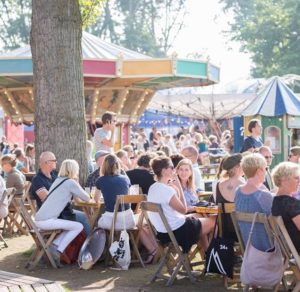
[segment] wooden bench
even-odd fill
[[[62,292],[66,290],[59,284],[54,281],[42,279],[37,278],[29,276],[13,273],[0,270],[0,291],[45,291]]]

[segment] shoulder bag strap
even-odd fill
[[[255,224],[258,213],[256,212],[255,212],[252,222],[250,232],[248,238],[247,244],[246,245],[245,250],[247,250],[249,245],[250,245],[253,232],[253,231]]]
[[[53,191],[55,190],[67,180],[70,178],[66,178],[63,180],[49,192],[46,198],[43,203],[44,203]]]

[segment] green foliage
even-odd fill
[[[4,50],[12,50],[22,46],[29,43],[30,36],[31,18],[31,0],[0,0],[0,51],[2,47]],[[81,12],[82,17],[83,27],[94,24],[96,20],[100,15],[106,0],[79,0]]]
[[[186,13],[185,6],[186,0],[108,0],[105,6],[103,13],[94,26],[88,28],[88,31],[114,43],[123,45],[127,48],[149,55],[157,57],[165,56],[168,52],[180,30],[183,28],[183,21]]]
[[[1,0],[0,3],[0,49],[2,46],[4,50],[11,50],[17,48],[22,45],[29,43],[30,26],[31,10],[31,0]]]
[[[80,7],[83,25],[83,27],[85,27],[94,24],[99,16],[100,16],[103,9],[104,3],[107,1],[105,0],[79,0]]]
[[[299,16],[300,10],[300,0],[220,0],[224,5],[224,10],[233,14],[233,23],[231,23],[231,31],[233,40],[242,41],[242,50],[250,52],[255,66],[252,71],[253,77],[269,77],[273,75],[296,74],[300,74],[300,20]]]

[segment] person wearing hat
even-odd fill
[[[95,186],[96,186],[96,181],[100,176],[100,169],[103,163],[105,156],[109,154],[110,152],[104,150],[100,150],[95,153],[95,160],[97,167],[97,169],[89,175],[86,181],[85,186],[85,187],[89,187],[90,189]]]
[[[300,146],[295,146],[291,147],[289,152],[288,161],[296,163],[299,163],[300,153]]]
[[[222,160],[221,165],[222,170],[221,173],[220,178],[216,185],[215,196],[215,204],[233,203],[235,198],[235,191],[237,187],[245,183],[243,176],[243,172],[240,165],[243,156],[239,153],[238,154],[234,154],[226,157]],[[222,222],[224,222],[224,229],[223,233],[224,237],[228,238],[232,238],[236,240],[236,236],[231,218],[230,219],[230,214],[222,214]]]

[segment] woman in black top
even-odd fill
[[[215,196],[215,200],[216,204],[234,203],[235,193],[236,188],[244,183],[245,181],[242,176],[243,174],[240,164],[242,158],[242,154],[234,154],[224,158],[222,162],[222,168],[221,177],[216,186]],[[235,240],[237,240],[230,214],[222,214],[222,224],[223,236],[227,238],[232,238]]]
[[[300,181],[300,167],[298,164],[290,162],[283,162],[274,168],[272,174],[274,183],[278,188],[277,194],[273,201],[272,208],[272,215],[277,216],[281,216],[284,222],[286,228],[293,242],[296,249],[300,254],[300,201],[293,196],[297,191]]]

